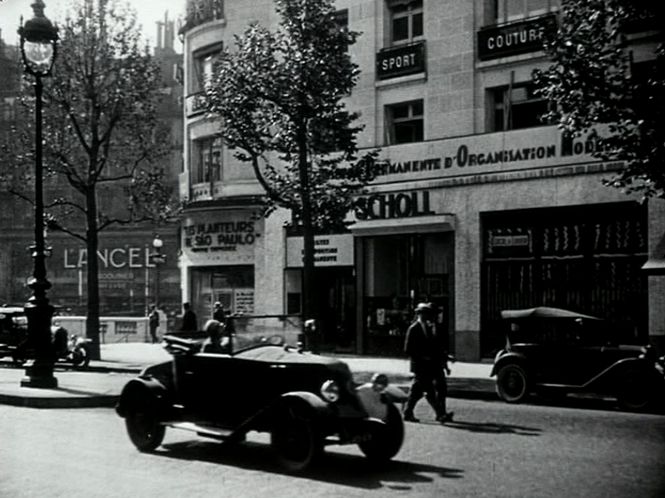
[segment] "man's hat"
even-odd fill
[[[418,303],[415,309],[416,314],[417,313],[430,312],[432,311],[432,307],[430,303],[426,303],[422,302]]]

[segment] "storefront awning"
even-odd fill
[[[648,275],[665,275],[665,234],[664,234],[654,250],[650,255],[648,261],[640,268]]]
[[[455,230],[455,214],[440,214],[442,215],[422,216],[403,218],[379,219],[358,221],[348,227],[355,236],[367,236],[397,234],[442,232]]]

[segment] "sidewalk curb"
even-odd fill
[[[114,407],[118,400],[119,396],[115,395],[101,395],[83,396],[74,398],[52,397],[39,397],[19,395],[0,394],[0,404],[28,408],[51,409],[90,408],[105,408]]]

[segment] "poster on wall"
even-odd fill
[[[239,314],[250,315],[254,313],[254,289],[236,289],[234,292],[234,304],[233,309],[235,313]]]

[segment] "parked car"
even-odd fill
[[[171,361],[149,367],[124,387],[117,406],[117,413],[124,418],[130,439],[139,451],[152,451],[161,444],[167,427],[189,430],[201,436],[232,442],[243,441],[249,431],[270,432],[272,446],[280,463],[288,472],[299,472],[308,467],[328,444],[356,444],[368,458],[385,462],[397,454],[403,442],[404,430],[402,417],[394,402],[404,400],[405,396],[398,388],[389,385],[385,375],[376,375],[372,382],[359,386],[355,385],[349,367],[340,360],[314,354],[285,343],[281,335],[272,335],[263,327],[254,326],[245,315],[243,331],[236,329],[226,352],[212,353],[201,352],[201,339],[164,336],[165,347],[174,356]]]
[[[14,363],[20,365],[34,356],[33,351],[27,347],[28,321],[23,307],[15,306],[0,307],[0,358],[11,356]],[[75,335],[69,334],[65,328],[58,326],[52,326],[51,331],[55,360],[72,364],[75,368],[86,368],[90,361],[89,345],[90,339]]]
[[[0,308],[0,358],[11,356],[16,363],[21,363],[21,355],[17,349],[23,344],[27,337],[27,319],[25,315],[23,307],[13,306],[4,306]]]
[[[500,313],[506,324],[506,346],[496,354],[491,375],[496,375],[496,389],[499,397],[510,403],[522,402],[530,393],[594,393],[616,398],[623,409],[640,410],[665,399],[665,357],[657,358],[653,349],[646,345],[619,344],[608,322],[595,317],[557,308],[537,307],[532,309],[505,310]]]

